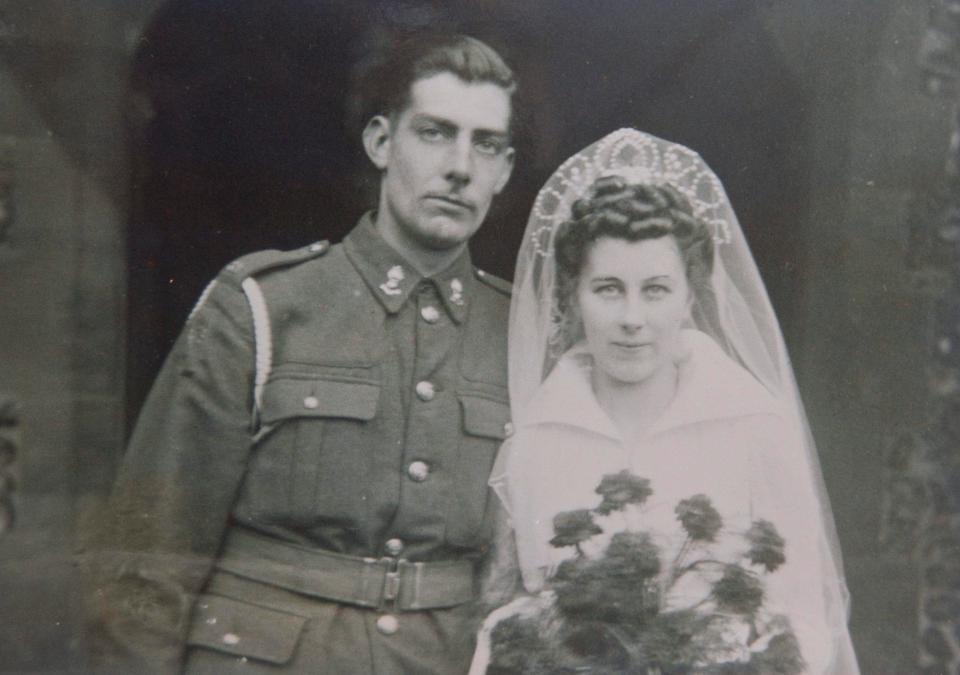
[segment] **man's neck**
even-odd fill
[[[381,210],[374,219],[374,225],[386,243],[406,260],[424,277],[430,277],[439,273],[448,268],[462,253],[466,247],[466,242],[450,249],[438,250],[428,249],[404,236],[395,228],[381,226],[379,215]]]

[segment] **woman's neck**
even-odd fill
[[[646,379],[637,383],[626,383],[615,380],[601,372],[598,368],[594,368],[592,379],[593,387],[601,408],[608,414],[625,439],[629,441],[643,435],[669,406],[673,400],[677,389],[677,366],[671,363],[652,374]]]

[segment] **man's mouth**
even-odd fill
[[[468,201],[452,195],[435,194],[427,195],[427,199],[459,209],[468,210],[473,210],[473,204]]]

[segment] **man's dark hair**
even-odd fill
[[[358,115],[356,121],[361,129],[374,115],[390,116],[403,111],[410,102],[411,88],[416,81],[436,74],[448,72],[468,83],[490,83],[500,86],[512,97],[516,89],[516,79],[512,70],[494,49],[477,39],[466,35],[429,33],[409,36],[378,56],[359,78],[356,105]]]

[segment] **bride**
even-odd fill
[[[576,564],[609,556],[619,532],[645,533],[633,539],[657,553],[651,580],[636,579],[633,586],[654,583],[657,613],[729,619],[718,593],[717,579],[739,559],[746,577],[763,577],[762,610],[751,608],[749,626],[728,622],[711,660],[686,664],[695,672],[726,661],[745,662],[777,633],[789,629],[797,656],[794,672],[854,674],[859,672],[846,628],[847,596],[831,515],[814,448],[778,325],[740,227],[718,179],[694,151],[626,128],[601,139],[561,165],[537,196],[519,256],[510,325],[510,385],[515,431],[502,450],[490,481],[509,512],[525,594],[491,614],[485,622],[471,673],[509,671],[497,662],[497,630],[509,619],[555,616]],[[612,479],[640,489],[632,508],[594,508]],[[744,551],[752,536],[772,524],[775,563]],[[610,628],[628,654],[643,652],[642,628],[626,634],[622,625]],[[690,504],[714,520],[711,531],[691,541]],[[576,536],[560,532],[572,516],[582,531]],[[654,670],[659,664],[640,653],[639,662]]]

